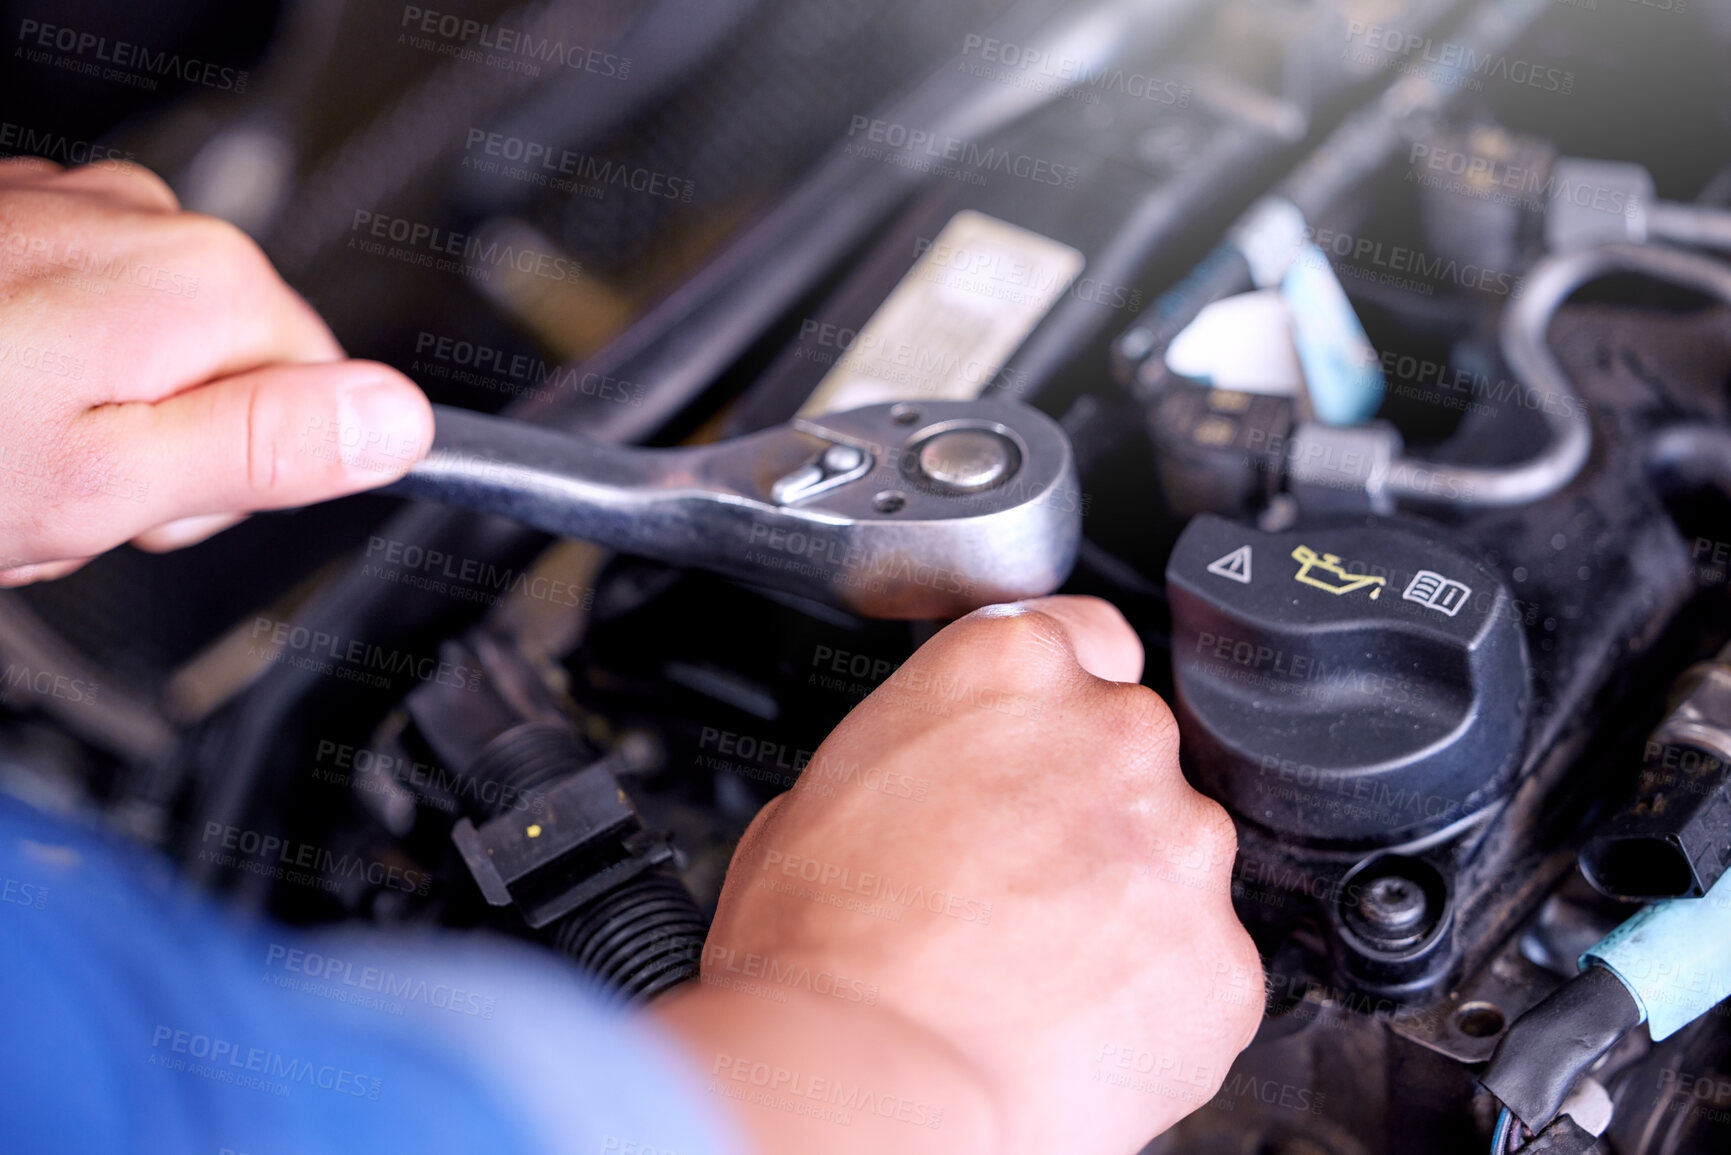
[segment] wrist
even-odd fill
[[[759,1155],[801,1155],[816,1150],[838,1155],[890,1152],[984,1155],[1003,1150],[998,1141],[1002,1113],[981,1072],[942,1040],[888,1009],[839,1004],[804,991],[789,991],[783,1003],[728,989],[695,984],[657,1003],[651,1012],[696,1062],[705,1091],[734,1120]]]

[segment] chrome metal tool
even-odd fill
[[[885,404],[794,421],[729,441],[692,447],[645,449],[599,443],[545,428],[440,406],[432,452],[388,492],[494,513],[554,533],[824,601],[869,617],[912,619],[954,617],[980,606],[1050,593],[1070,574],[1081,532],[1082,502],[1069,439],[1051,418],[1017,402],[977,401]]]

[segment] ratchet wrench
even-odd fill
[[[1052,593],[1075,564],[1083,505],[1068,437],[1050,417],[1018,402],[984,401],[883,404],[806,418],[712,445],[650,449],[600,443],[546,428],[438,405],[432,452],[387,492],[498,514],[544,531],[683,566],[702,568],[877,618],[932,619],[958,616],[980,606]]]

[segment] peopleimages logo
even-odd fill
[[[717,1080],[711,1084],[711,1092],[750,1102],[756,1102],[792,1113],[848,1125],[854,1114],[888,1119],[932,1130],[940,1129],[944,1112],[943,1107],[902,1096],[880,1093],[855,1083],[813,1075],[740,1056],[718,1054],[710,1072]],[[726,1080],[747,1085],[743,1087],[728,1087]]]
[[[104,161],[119,161],[135,159],[132,152],[73,138],[46,130],[40,130],[8,121],[0,121],[0,149],[9,154],[39,156],[70,166],[77,166]]]
[[[340,1067],[292,1057],[262,1048],[245,1046],[228,1040],[158,1024],[153,1033],[151,1063],[230,1083],[242,1082],[241,1075],[254,1075],[284,1081],[280,1084],[264,1084],[255,1079],[245,1084],[283,1097],[290,1093],[287,1084],[299,1084],[376,1101],[381,1097],[382,1080]],[[182,1055],[206,1062],[207,1066],[191,1065],[173,1057]]]
[[[105,294],[107,285],[124,282],[170,296],[196,299],[199,293],[200,279],[163,266],[132,260],[125,254],[93,251],[81,239],[14,233],[0,234],[0,257],[43,265],[60,267],[90,279],[90,286]]]
[[[256,617],[250,637],[256,644],[260,638],[268,638],[269,649],[262,651],[267,660],[278,661],[322,672],[347,670],[367,677],[355,678],[382,687],[390,685],[389,677],[406,675],[419,681],[472,690],[480,689],[482,671],[429,656],[390,648],[264,617]]]
[[[383,215],[357,208],[352,219],[350,245],[374,255],[384,255],[410,263],[473,275],[505,268],[557,282],[575,281],[581,273],[581,264],[566,257],[515,246],[501,240],[455,231],[406,218]],[[385,241],[401,247],[387,250]]]
[[[645,385],[605,374],[552,363],[543,359],[468,340],[421,331],[417,334],[415,349],[417,358],[411,370],[441,379],[447,379],[519,395],[549,395],[556,389],[640,408],[648,392]]]
[[[145,46],[68,27],[22,18],[17,38],[27,59],[106,79],[126,82],[151,91],[157,87],[157,77],[173,77],[187,83],[238,94],[246,92],[249,72],[165,51],[153,51]],[[67,54],[57,58],[47,56],[50,51]]]
[[[1087,276],[1072,278],[1053,268],[1020,260],[995,247],[955,245],[924,236],[915,239],[914,255],[929,264],[928,281],[950,285],[996,299],[1017,302],[1049,298],[1058,293],[1092,304],[1134,313],[1142,308],[1141,290]]]
[[[95,702],[100,688],[98,683],[52,671],[35,669],[21,663],[9,663],[0,674],[0,695],[6,690],[25,690],[44,697],[51,697],[76,704]]]
[[[1532,211],[1544,211],[1552,202],[1561,201],[1617,217],[1627,215],[1639,207],[1628,189],[1603,186],[1565,171],[1560,175],[1551,165],[1514,165],[1501,158],[1414,141],[1409,154],[1409,177],[1420,185],[1512,205]],[[1461,179],[1446,182],[1438,173]]]
[[[363,747],[320,739],[315,752],[314,780],[382,793],[388,781],[410,797],[452,814],[464,801],[494,809],[505,808],[541,815],[547,806],[545,791],[453,772],[438,765],[382,753]]]
[[[591,609],[594,599],[594,589],[538,574],[447,553],[414,543],[370,535],[361,572],[365,575],[464,600],[496,604],[508,596],[520,596],[573,608]],[[472,683],[478,686],[479,671],[473,671]]]
[[[283,868],[297,868],[315,873],[311,877],[315,883],[330,882],[340,878],[360,878],[372,885],[424,896],[430,893],[431,875],[422,871],[347,854],[338,855],[323,847],[215,822],[207,822],[201,840],[207,847],[214,839],[217,847],[200,850],[199,859],[269,877],[283,877]],[[302,877],[289,881],[306,881]]]
[[[461,59],[492,64],[508,63],[527,75],[539,75],[539,65],[549,64],[612,79],[626,79],[632,66],[631,58],[568,42],[560,38],[405,4],[399,27],[410,46]]]
[[[43,885],[5,877],[0,883],[0,902],[41,910],[46,909],[48,893],[48,889]]]
[[[1104,92],[1179,108],[1190,106],[1192,86],[1140,73],[1090,64],[1078,57],[1055,57],[1049,50],[969,33],[964,40],[963,57],[977,56],[981,62],[1002,66],[1004,72],[963,65],[963,71],[1008,83],[1020,78],[1027,82],[1021,85],[1037,91],[1064,91],[1067,97],[1098,104],[1098,93]]]
[[[616,186],[651,196],[690,204],[695,192],[695,183],[639,166],[632,166],[532,140],[474,127],[466,135],[463,166],[483,171],[497,171],[558,191],[577,191],[583,186]],[[477,150],[483,158],[494,158],[519,165],[519,169],[482,167],[493,162],[475,158]]]
[[[821,532],[817,526],[810,532],[756,522],[749,531],[747,560],[775,566],[776,560],[755,547],[759,547],[804,563],[799,572],[828,579],[835,585],[884,591],[891,585],[912,585],[961,595],[973,587],[969,576],[902,556],[876,557],[864,548],[844,542],[832,533]],[[794,566],[777,566],[786,570]]]
[[[474,267],[509,268],[551,281],[575,281],[583,266],[566,257],[516,247],[498,239],[483,239],[468,232],[459,232],[400,216],[384,216],[357,207],[349,232],[396,243],[425,258],[453,258],[437,265],[442,268],[460,261],[469,261]],[[465,272],[458,264],[451,272]],[[379,251],[383,245],[366,251]],[[394,248],[388,255],[398,255]]]
[[[1351,48],[1342,51],[1343,60],[1387,68],[1480,92],[1487,77],[1562,95],[1573,93],[1575,73],[1500,54],[1484,54],[1470,44],[1442,41],[1397,28],[1354,20],[1349,23],[1347,38],[1349,42],[1362,42],[1366,49],[1355,56]],[[1378,51],[1397,57],[1391,62],[1377,58]]]
[[[478,993],[371,965],[357,966],[353,961],[274,943],[267,948],[266,965],[310,980],[306,993],[328,994],[318,983],[345,989],[342,993],[372,995],[412,1002],[470,1017],[492,1019],[496,1008],[495,999]],[[292,989],[288,983],[276,983]]]
[[[711,942],[705,946],[702,959],[703,980],[706,985],[730,985],[729,978],[757,980],[777,987],[800,990],[857,1004],[876,1006],[879,995],[879,985],[839,975],[824,969],[813,970],[809,965],[782,961],[776,957],[738,951],[723,944]]]
[[[1521,276],[1472,263],[1465,264],[1415,248],[1307,225],[1303,236],[1316,247],[1301,254],[1297,260],[1342,276],[1400,285],[1426,295],[1433,295],[1435,283],[1447,283],[1504,297],[1518,294],[1524,282]],[[1329,264],[1326,259],[1329,253],[1347,263]],[[1391,278],[1390,274],[1410,274],[1417,278]],[[1377,272],[1368,271],[1364,266],[1372,266]]]
[[[984,925],[991,923],[992,903],[964,897],[939,888],[931,888],[816,859],[768,850],[761,870],[881,902],[892,908],[921,908],[933,913]]]
[[[994,172],[1041,184],[1070,189],[1076,188],[1080,168],[990,145],[984,146],[964,138],[936,134],[924,129],[861,115],[852,116],[847,136],[860,142],[846,146],[850,154],[876,159],[887,159],[902,166],[963,179],[968,183],[979,184],[985,180],[981,174]]]

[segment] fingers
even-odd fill
[[[103,160],[65,170],[57,163],[38,157],[18,157],[0,161],[0,189],[32,185],[61,194],[80,194],[104,199],[118,207],[161,214],[178,212],[180,207],[177,196],[163,179],[144,166],[121,160]]]
[[[61,171],[49,172],[45,183],[57,192],[80,193],[104,198],[118,205],[144,212],[173,213],[180,210],[178,198],[163,179],[147,168],[127,161],[106,160]]]
[[[770,836],[775,815],[787,805],[791,795],[784,793],[773,797],[758,811],[735,847],[734,860],[741,862],[754,861],[758,856],[759,850]]]
[[[141,527],[162,526],[144,534],[147,545],[168,545],[217,530],[226,515],[307,504],[387,484],[400,476],[425,454],[433,434],[432,408],[418,388],[396,371],[376,363],[351,361],[325,365],[272,367],[215,382],[153,404],[133,403],[98,407],[79,417],[73,441],[95,475],[137,479],[138,508],[125,511],[123,501],[102,504],[102,513],[128,522],[101,526],[115,542],[138,535]]]
[[[1036,694],[1055,689],[1055,680],[1079,672],[1109,682],[1137,682],[1140,676],[1144,659],[1140,641],[1119,612],[1107,602],[1091,597],[1061,596],[987,607],[948,626],[914,657],[916,661],[937,663],[975,681],[986,680],[1021,693]]]
[[[1060,596],[1031,600],[1020,604],[1026,609],[1041,613],[1055,620],[1064,628],[1077,661],[1086,671],[1103,680],[1134,683],[1140,681],[1144,663],[1144,653],[1139,639],[1119,610],[1104,600],[1092,597]]]
[[[158,402],[98,406],[77,416],[54,450],[61,499],[49,515],[38,517],[18,536],[25,556],[43,560],[0,571],[0,585],[24,584],[63,576],[85,559],[130,539],[144,550],[160,552],[189,546],[233,525],[248,512],[309,504],[387,484],[405,474],[427,451],[434,433],[431,407],[417,386],[388,366],[350,360],[329,365],[279,366],[225,379]]]
[[[61,166],[47,159],[33,156],[21,156],[0,160],[0,188],[43,179],[61,172]]]
[[[978,742],[1011,750],[1046,741],[1054,726],[1071,728],[1081,745],[1070,744],[1071,756],[1114,806],[1148,803],[1150,816],[1174,810],[1190,815],[1192,802],[1205,802],[1185,784],[1179,768],[1179,733],[1172,712],[1158,694],[1139,684],[1144,662],[1140,641],[1123,616],[1107,602],[1091,597],[1061,596],[983,609],[946,627],[878,688],[857,723],[896,734],[930,727],[933,701],[942,717],[958,702],[975,708],[954,713],[960,726],[978,726]]]
[[[269,364],[335,361],[345,354],[318,315],[280,278],[258,245],[236,227],[212,217],[178,212],[174,195],[161,180],[138,166],[106,163],[68,171],[1,165],[6,227],[0,233],[12,280],[33,287],[12,302],[16,325],[53,339],[65,359],[79,364],[77,377],[47,383],[83,404],[153,400]]]
[[[89,558],[65,560],[30,564],[0,570],[0,588],[15,588],[39,582],[55,580],[70,574],[86,564]]]
[[[7,330],[32,334],[31,358],[14,357],[0,368],[0,389],[15,400],[3,449],[41,499],[0,508],[0,529],[12,547],[0,583],[44,580],[130,538],[146,550],[177,548],[201,540],[248,512],[314,502],[390,482],[426,453],[432,434],[431,407],[407,379],[383,366],[350,362],[320,317],[279,277],[255,242],[226,222],[181,211],[170,187],[137,165],[109,161],[64,171],[48,161],[0,161],[0,296],[8,300]]]
[[[121,270],[120,292],[74,303],[83,330],[104,355],[93,360],[89,400],[94,403],[160,400],[209,381],[273,364],[326,362],[343,359],[343,350],[321,318],[277,274],[256,244],[238,229],[214,218],[179,213],[132,232],[134,249],[111,260]]]
[[[132,539],[133,546],[148,552],[160,553],[181,549],[201,542],[245,520],[245,514],[214,514],[182,518],[147,530]]]

